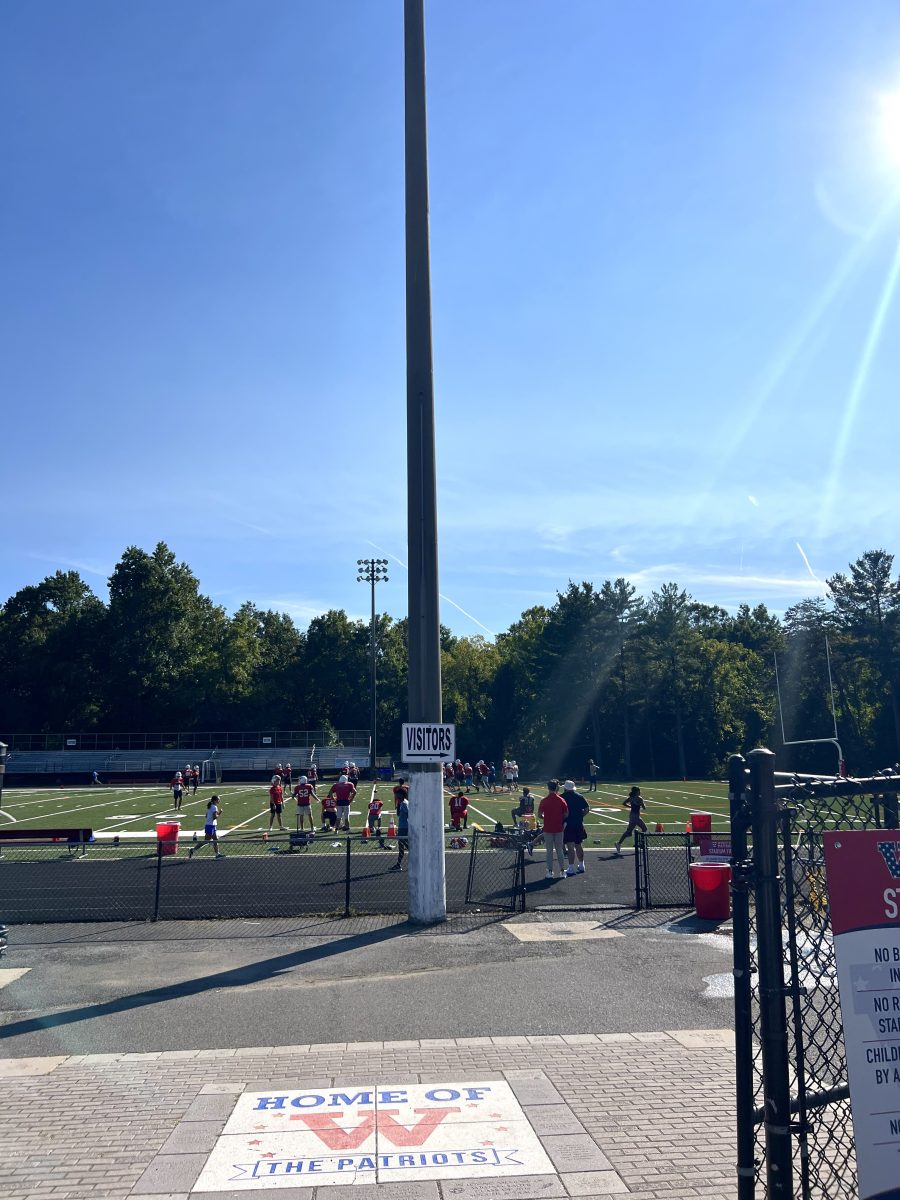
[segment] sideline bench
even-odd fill
[[[3,846],[49,844],[65,841],[71,855],[72,850],[79,847],[83,848],[93,840],[93,828],[23,828],[4,826],[0,831],[0,855]]]

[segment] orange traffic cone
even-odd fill
[[[368,823],[363,826],[362,834],[363,840],[368,840],[370,833]]]
[[[392,817],[390,820],[388,828],[388,837],[393,838],[396,836],[396,827],[394,818]]]
[[[692,829],[691,820],[687,820],[685,827],[685,833],[692,833]]]

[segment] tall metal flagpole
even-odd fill
[[[404,0],[405,73],[407,405],[409,675],[408,680],[408,722],[440,722],[442,718],[432,345],[429,245],[424,10],[424,0]],[[425,925],[446,919],[442,773],[440,766],[423,764],[410,767],[409,918]]]

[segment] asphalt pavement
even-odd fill
[[[401,917],[312,918],[14,926],[2,967],[16,976],[0,972],[0,1058],[64,1054],[144,1052],[380,1040],[528,1035],[633,1033],[641,1030],[723,1028],[732,1024],[732,1005],[728,995],[731,943],[727,931],[679,912],[609,910],[592,912],[456,915],[438,927],[418,929]]]

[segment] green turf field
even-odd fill
[[[24,828],[58,827],[91,827],[99,839],[106,840],[118,835],[122,843],[132,839],[154,837],[156,820],[175,817],[171,792],[163,786],[121,788],[6,789],[3,793],[0,829],[14,822]],[[229,785],[226,781],[215,789],[206,787],[185,798],[179,815],[183,835],[202,834],[207,799],[215,790],[220,797],[223,809],[219,824],[221,837],[260,837],[269,827],[268,783]],[[667,832],[682,832],[691,811],[713,813],[713,830],[725,832],[728,828],[727,784],[723,782],[641,782],[647,808],[645,819],[651,831],[659,821]],[[626,785],[599,784],[596,793],[580,788],[592,807],[586,823],[589,846],[611,847],[627,823],[627,810],[621,806],[629,790]],[[518,794],[470,792],[469,823],[491,829],[498,820],[509,826]],[[351,806],[351,828],[355,831],[362,829],[372,784],[360,783],[357,799]],[[385,806],[384,825],[394,808],[390,784],[378,784],[378,792]],[[285,806],[285,827],[294,828],[297,807],[291,799]],[[538,799],[545,793],[543,786],[530,785]],[[315,818],[320,825],[320,809],[314,805]],[[445,803],[444,821],[449,823],[449,811]],[[320,784],[320,795],[327,789]]]

